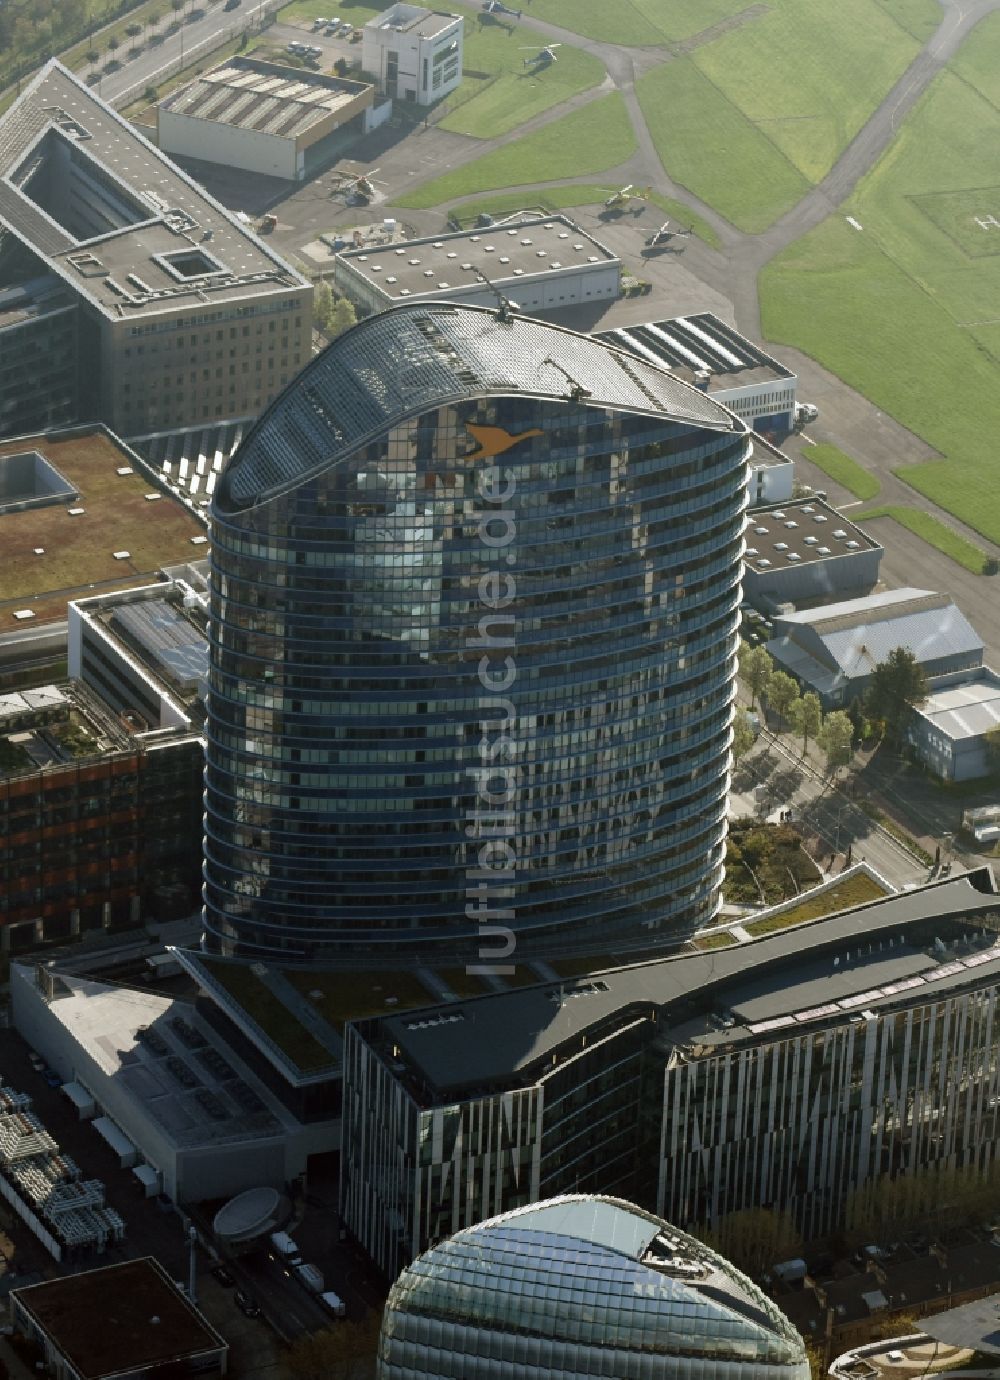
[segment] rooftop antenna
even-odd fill
[[[570,386],[569,397],[574,401],[579,401],[592,396],[592,392],[580,383],[560,364],[550,357],[546,357],[542,362],[553,367],[565,377]]]
[[[499,323],[509,324],[514,318],[515,313],[521,309],[510,301],[496,285],[477,267],[473,266],[472,270],[477,278],[488,287],[497,299],[498,307],[495,318]]]

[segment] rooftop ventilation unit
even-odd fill
[[[850,540],[846,542],[846,547],[852,550],[856,550],[860,549],[860,543],[855,540]]]
[[[775,550],[784,552],[788,550],[788,544],[784,542],[775,542]]]
[[[813,546],[817,544],[819,539],[813,535],[809,535],[804,538],[804,542],[808,545]]]
[[[833,530],[833,536],[838,539],[846,539],[848,535],[847,531],[842,528]]]
[[[791,562],[800,562],[802,558],[800,554],[796,552],[789,552],[787,559]]]
[[[780,520],[784,520],[786,515],[783,510],[774,510],[772,516],[776,519]]]
[[[765,558],[760,558],[757,562],[758,567],[762,569],[770,567],[772,563],[769,559]]]
[[[826,546],[819,546],[817,549],[819,555],[823,556],[827,556],[831,554],[831,549]]]
[[[828,517],[822,514],[818,514],[813,517],[814,522],[819,523],[825,523],[828,521]]]
[[[783,525],[788,529],[793,529],[797,528],[799,524],[794,520],[786,520]]]

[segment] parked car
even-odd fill
[[[42,1072],[46,1066],[44,1061],[40,1055],[33,1051],[28,1054],[29,1061],[34,1069],[39,1072]]]
[[[313,32],[317,32],[322,29],[327,25],[328,21],[325,17],[317,17],[314,21],[312,26]]]
[[[56,1071],[49,1067],[42,1068],[42,1078],[49,1087],[56,1088],[63,1086],[64,1080]]]
[[[235,1286],[235,1279],[223,1265],[220,1264],[213,1267],[210,1272],[213,1277],[225,1288],[229,1288]]]
[[[230,11],[234,10],[240,6],[242,0],[225,0],[224,9],[226,11]]]
[[[260,1308],[253,1297],[241,1290],[236,1290],[233,1297],[236,1305],[247,1317],[254,1318],[260,1316]]]

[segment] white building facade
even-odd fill
[[[432,104],[446,96],[461,83],[463,64],[463,20],[461,16],[437,12],[416,5],[397,3],[372,19],[363,27],[362,68],[377,78],[380,92],[391,99],[400,99],[424,106]]]

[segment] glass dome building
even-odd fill
[[[211,657],[206,784],[205,943],[222,953],[322,965],[351,948],[389,966],[427,957],[504,962],[515,945],[522,954],[601,948],[610,938],[677,939],[715,914],[722,875],[749,434],[734,415],[662,370],[595,339],[502,312],[440,304],[401,307],[359,323],[314,360],[256,424],[228,465],[213,496]]]
[[[614,1380],[702,1380],[809,1380],[810,1372],[802,1338],[774,1303],[721,1256],[649,1213],[611,1197],[567,1196],[519,1209],[457,1233],[418,1257],[393,1285],[383,1317],[376,1380],[529,1380],[533,1377],[607,1377]]]

